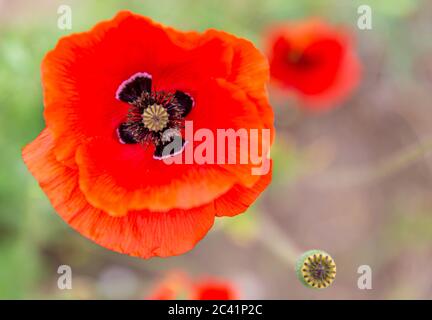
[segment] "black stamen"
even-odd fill
[[[119,126],[118,130],[118,134],[120,141],[124,144],[133,144],[137,143],[130,127],[128,124],[129,123],[123,123]]]
[[[194,102],[191,96],[188,94],[181,91],[177,90],[174,95],[178,103],[182,108],[182,117],[186,117],[190,112],[193,106]]]
[[[154,158],[157,159],[162,159],[170,157],[178,154],[181,153],[186,143],[184,139],[178,136],[171,138],[169,141],[163,142],[157,146],[156,147],[154,154]]]
[[[118,99],[124,102],[131,103],[136,101],[140,97],[143,92],[151,92],[152,80],[151,74],[143,73],[138,73],[133,76],[121,84],[118,91],[116,95],[117,99]]]
[[[117,92],[116,97],[120,100],[129,104],[129,110],[126,122],[121,124],[118,129],[118,136],[121,143],[128,144],[140,143],[144,145],[151,143],[155,146],[154,159],[163,159],[181,153],[185,145],[185,140],[181,137],[180,129],[184,128],[184,117],[189,114],[194,104],[193,98],[188,94],[178,90],[173,93],[151,90],[152,78],[148,73],[138,73],[133,76],[121,84]]]

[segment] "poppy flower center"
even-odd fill
[[[152,76],[147,73],[137,73],[122,83],[119,87],[116,94],[116,98],[121,101],[129,104],[129,109],[126,122],[121,123],[117,130],[117,134],[121,144],[153,144],[155,147],[154,158],[160,159],[174,155],[182,151],[185,142],[180,135],[180,131],[184,126],[184,119],[192,109],[194,102],[193,98],[188,94],[178,90],[174,92],[152,91]],[[164,147],[176,140],[180,142],[175,147],[170,149],[166,155],[164,152]],[[171,132],[179,132],[176,136]]]
[[[292,50],[294,51],[289,52],[286,60],[288,64],[292,65],[297,68],[302,69],[312,69],[317,67],[320,63],[321,62],[320,57],[305,53],[297,50]]]
[[[157,104],[153,104],[144,110],[144,112],[142,116],[143,120],[142,120],[145,127],[151,131],[155,131],[155,132],[163,130],[167,126],[169,119],[169,115],[165,108],[161,105]]]

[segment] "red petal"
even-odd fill
[[[65,166],[56,160],[53,151],[53,138],[49,130],[45,129],[38,137],[23,150],[23,158],[29,169],[35,177],[57,211],[63,219],[79,232],[102,246],[115,251],[145,258],[149,258],[153,256],[168,256],[181,254],[193,248],[196,243],[205,235],[212,225],[214,220],[214,208],[213,203],[190,210],[173,210],[163,213],[159,212],[141,211],[132,212],[123,217],[113,217],[89,204],[80,190],[78,184],[78,174],[76,170]]]
[[[246,211],[250,206],[265,189],[271,182],[272,174],[271,167],[270,170],[266,175],[260,176],[259,180],[250,188],[243,186],[238,184],[233,187],[226,193],[214,201],[217,216],[233,216],[237,215]]]

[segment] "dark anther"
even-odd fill
[[[155,146],[154,159],[163,159],[177,154],[182,152],[185,144],[185,142],[180,133],[182,128],[184,128],[184,119],[190,112],[194,105],[194,99],[188,94],[178,90],[173,93],[161,91],[152,91],[152,76],[146,72],[141,72],[134,75],[119,86],[116,94],[116,98],[129,104],[129,110],[126,122],[122,123],[118,129],[118,136],[121,143],[128,144],[141,143],[147,145],[151,143]]]
[[[127,123],[123,123],[119,126],[118,130],[118,134],[120,141],[124,144],[133,144],[137,143],[137,142],[132,134],[128,124]]]
[[[140,97],[143,92],[151,92],[152,80],[151,74],[143,73],[137,73],[127,80],[121,84],[116,95],[117,99],[118,99],[124,102],[131,103],[135,101]]]
[[[182,117],[186,117],[190,112],[193,106],[194,102],[191,96],[181,91],[176,91],[174,95],[179,104],[182,108],[183,110]]]
[[[163,159],[181,153],[185,145],[185,140],[183,139],[179,136],[174,136],[167,141],[162,143],[157,146],[155,151],[154,154],[154,158],[159,159]]]

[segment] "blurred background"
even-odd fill
[[[97,298],[144,299],[164,276],[174,269],[196,276],[216,276],[233,281],[244,299],[432,299],[432,185],[431,158],[426,155],[432,141],[432,40],[432,2],[416,0],[364,0],[360,1],[230,0],[207,1],[179,0],[106,1],[0,0],[0,298],[54,299]],[[262,49],[262,32],[275,22],[318,16],[332,23],[344,25],[355,34],[358,51],[364,70],[360,87],[342,106],[329,112],[314,114],[303,111],[292,101],[273,100],[277,138],[273,153],[275,164],[273,182],[248,213],[237,217],[220,219],[206,237],[190,252],[181,256],[164,259],[141,260],[109,251],[80,236],[61,220],[22,162],[21,148],[36,137],[44,126],[39,65],[45,53],[53,48],[60,36],[88,29],[100,20],[111,18],[119,9],[128,9],[181,29],[221,29],[249,39]],[[324,249],[334,257],[338,270],[336,280],[330,288],[318,291],[303,287],[294,275],[292,260],[296,254],[312,248]],[[369,4],[373,11],[373,30],[357,29],[357,7],[362,4]],[[59,290],[57,286],[59,265],[70,265],[73,273],[73,290]],[[359,265],[369,265],[373,271],[372,290],[360,290],[357,286]],[[72,30],[60,30],[57,26],[59,5],[69,5],[72,9]]]

